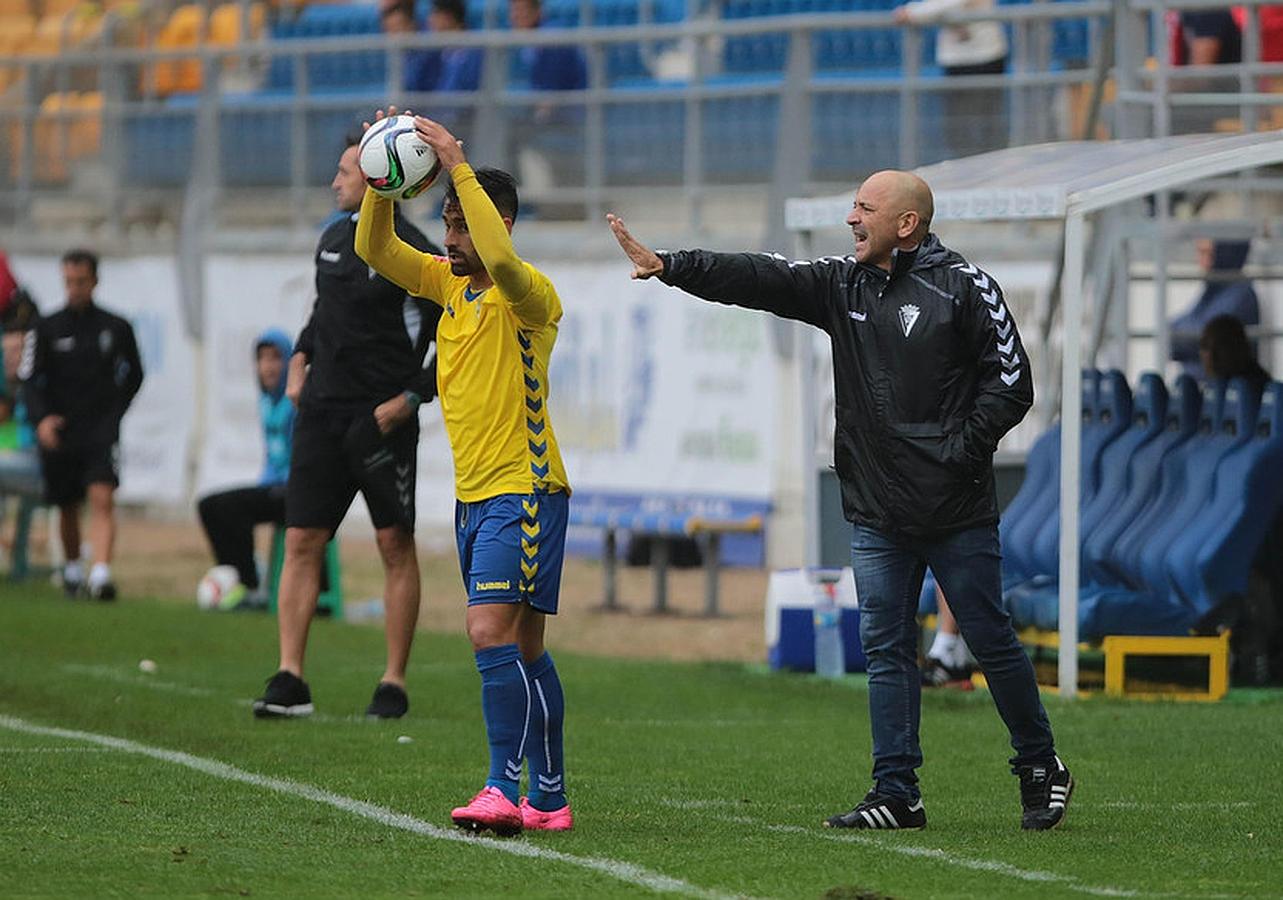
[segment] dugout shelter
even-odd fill
[[[1167,360],[1167,242],[1171,233],[1168,209],[1169,192],[1283,163],[1283,130],[1233,135],[1199,135],[1092,142],[1060,142],[1014,148],[943,162],[915,170],[933,188],[936,221],[1000,222],[1063,222],[1062,327],[1058,387],[1061,430],[1059,577],[1059,683],[1062,696],[1075,696],[1078,676],[1079,512],[1082,423],[1082,366],[1094,360],[1104,322],[1083,323],[1090,275],[1094,275],[1097,301],[1111,290],[1111,279],[1127,277],[1127,249],[1132,239],[1149,240],[1153,247],[1157,359]],[[843,227],[853,198],[850,192],[830,197],[788,199],[785,210],[786,227],[796,236],[798,256],[810,258],[815,231]],[[806,508],[809,563],[814,561],[819,532],[816,478],[807,478]],[[803,399],[815,396],[813,366],[803,365]],[[813,469],[814,445],[804,448],[805,472]],[[1084,355],[1085,332],[1091,333],[1086,361]],[[813,441],[814,428],[807,428],[807,441]]]

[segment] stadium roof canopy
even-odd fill
[[[1091,214],[1156,193],[1205,179],[1283,162],[1283,130],[1239,135],[1197,135],[1098,142],[1064,142],[1011,148],[916,169],[932,188],[936,204],[935,219],[981,221],[1064,220],[1064,332],[1061,380],[1061,460],[1075,463],[1061,466],[1059,598],[1059,680],[1062,695],[1074,695],[1077,682],[1079,555],[1078,541],[1081,428],[1081,391],[1083,284],[1086,248],[1086,220]],[[852,202],[851,192],[835,197],[787,200],[785,223],[807,243],[810,231],[843,226]]]

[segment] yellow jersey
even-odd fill
[[[457,499],[471,503],[499,495],[570,490],[548,411],[548,366],[563,308],[549,277],[518,257],[504,222],[467,163],[454,167],[450,173],[476,250],[494,284],[475,294],[466,276],[454,276],[446,259],[422,252],[398,239],[393,229],[393,202],[366,190],[358,220],[354,249],[371,267],[412,294],[439,303],[445,310],[436,329],[438,397],[453,455]]]

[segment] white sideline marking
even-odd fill
[[[626,883],[664,893],[675,893],[714,900],[731,900],[731,896],[697,886],[676,878],[657,873],[631,863],[606,858],[577,856],[519,841],[472,837],[375,804],[340,795],[306,783],[257,774],[216,760],[142,744],[108,735],[39,725],[14,717],[0,715],[0,727],[21,733],[89,742],[103,748],[139,755],[189,768],[223,780],[238,782],[327,805],[389,827],[401,829],[435,839],[468,844],[516,856],[560,862],[597,872]]]
[[[0,747],[0,753],[20,754],[31,753],[99,753],[111,752],[111,748],[99,747],[53,747],[38,746],[34,747]]]
[[[820,839],[845,843],[856,843],[907,856],[929,859],[957,867],[996,874],[1036,883],[1055,883],[1075,891],[1098,896],[1135,897],[1148,895],[1135,890],[1085,885],[1072,876],[1034,870],[1025,870],[1003,862],[957,856],[938,849],[896,844],[870,835],[790,825],[766,823],[746,816],[717,816],[721,821],[764,829],[775,833],[803,835],[810,839]],[[712,810],[732,805],[734,801],[664,798],[659,802],[672,808]]]

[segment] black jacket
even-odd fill
[[[315,257],[317,297],[311,315],[294,348],[306,356],[311,366],[300,402],[300,407],[353,412],[366,411],[409,389],[426,402],[436,396],[435,356],[425,369],[424,362],[441,314],[441,307],[425,299],[409,297],[403,289],[373,272],[354,250],[356,214],[342,216],[322,233]],[[397,212],[395,231],[405,241],[423,252],[442,252]]]
[[[143,382],[143,370],[132,326],[124,319],[92,303],[79,311],[66,307],[40,320],[27,334],[18,372],[29,419],[33,427],[50,414],[62,415],[67,421],[61,433],[63,446],[70,449],[111,445],[119,440],[120,421]]]
[[[664,253],[663,281],[706,299],[766,311],[815,325],[830,334],[833,351],[836,407],[835,460],[847,519],[880,530],[931,537],[998,521],[991,457],[1001,437],[1023,418],[1033,400],[1031,371],[1013,319],[995,281],[929,235],[916,251],[895,254],[892,274],[844,256],[797,262],[766,254],[725,254],[696,250]]]

